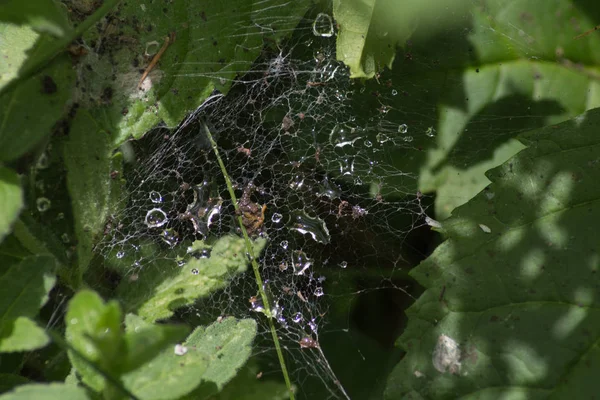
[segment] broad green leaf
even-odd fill
[[[357,121],[364,115],[363,110],[386,107],[381,117],[382,121],[369,139],[377,151],[369,160],[391,162],[399,174],[384,172],[382,194],[415,193],[418,189],[427,193],[436,192],[436,209],[438,220],[447,217],[453,208],[471,198],[489,183],[483,172],[505,161],[522,148],[513,138],[520,132],[564,121],[600,104],[600,85],[595,67],[600,53],[600,35],[594,34],[576,40],[572,38],[599,23],[593,13],[576,1],[562,0],[541,3],[534,0],[516,0],[507,5],[506,1],[492,0],[484,3],[468,2],[469,9],[439,9],[454,15],[444,27],[438,12],[441,28],[421,21],[406,45],[399,51],[391,71],[382,72],[379,81],[371,80],[366,83],[364,92],[373,96],[355,96],[353,108]],[[385,134],[389,140],[378,141],[376,134]],[[406,124],[406,133],[399,132],[401,124]],[[418,183],[408,178],[411,174],[418,177]]]
[[[418,24],[425,29],[439,29],[441,25],[449,23],[458,12],[464,9],[467,2],[463,0],[444,0],[433,3],[414,0],[333,0],[333,11],[335,20],[339,29],[337,40],[337,58],[349,66],[352,78],[372,78],[385,67],[391,68],[396,54],[397,46],[404,46]],[[449,8],[453,13],[448,13]]]
[[[29,318],[25,317],[18,317],[12,322],[9,336],[0,339],[0,352],[6,352],[29,351],[44,347],[50,342],[50,338],[46,335],[45,330]],[[7,333],[5,330],[3,333]]]
[[[28,384],[30,380],[20,375],[0,373],[0,394],[4,393],[20,385]]]
[[[94,363],[105,372],[118,376],[126,350],[121,327],[121,311],[117,302],[113,301],[106,303],[94,292],[85,290],[78,293],[69,303],[67,313],[65,317],[66,329],[66,340],[87,360]],[[67,352],[72,364],[80,375],[85,383],[97,391],[104,390],[105,379],[86,361],[72,351]]]
[[[25,2],[18,0],[4,0],[0,2],[0,22],[23,25],[27,25],[39,32],[49,33],[54,36],[63,36],[70,31],[70,29],[64,12],[59,9],[58,3],[53,0],[29,0]]]
[[[407,352],[390,377],[386,394],[391,399],[420,395],[424,398],[466,398],[470,399],[515,398],[587,398],[595,396],[598,390],[597,373],[600,369],[600,300],[598,296],[600,257],[597,246],[595,221],[600,220],[599,152],[600,144],[597,127],[600,122],[600,109],[594,109],[572,120],[524,135],[520,139],[527,148],[505,163],[486,174],[492,183],[468,203],[454,210],[453,216],[441,225],[448,239],[411,273],[427,290],[407,312],[410,322],[398,342]]]
[[[22,82],[11,90],[0,94],[0,161],[11,161],[18,158],[38,144],[42,139],[50,134],[54,125],[63,115],[67,103],[70,99],[75,76],[70,59],[66,56],[61,56],[53,60],[41,73]],[[37,46],[35,52],[42,46]]]
[[[234,236],[225,236],[217,241],[212,247],[200,242],[195,242],[190,253],[198,253],[203,249],[210,250],[210,258],[196,258],[192,255],[188,255],[189,259],[182,267],[172,260],[158,261],[146,268],[132,279],[124,279],[117,290],[118,296],[128,312],[134,312],[148,321],[153,321],[170,317],[177,308],[191,304],[200,298],[205,297],[216,290],[225,287],[233,276],[246,270],[248,263],[246,255],[244,239]],[[260,239],[254,242],[255,253],[259,254],[267,241]]]
[[[110,135],[86,110],[81,110],[77,114],[72,123],[69,140],[64,147],[64,157],[67,170],[67,182],[70,196],[74,200],[72,205],[75,222],[75,227],[78,243],[78,264],[81,274],[86,270],[92,257],[92,248],[101,237],[108,216],[116,212],[116,205],[121,196],[122,184],[121,178],[122,170],[122,158],[120,154],[114,155],[110,143]]]
[[[23,195],[18,175],[13,171],[7,168],[0,167],[0,203],[2,207],[0,211],[0,243],[10,231],[14,222],[17,218],[23,206]]]
[[[53,258],[48,256],[29,256],[16,263],[0,263],[0,285],[3,289],[0,299],[0,351],[16,351],[31,350],[47,344],[47,339],[42,329],[38,328],[29,318],[36,317],[40,308],[48,301],[48,294],[54,285],[56,280],[54,274],[55,262]]]
[[[14,79],[18,76],[19,69],[23,66],[27,58],[27,51],[33,47],[40,35],[27,25],[21,26],[0,23],[0,57],[4,60],[0,65],[0,90],[10,81]]]
[[[168,344],[173,344],[184,339],[189,331],[188,326],[166,325],[157,325],[146,322],[139,316],[132,314],[128,314],[125,319],[126,329],[125,339],[127,348],[127,364],[123,369],[124,373],[134,370],[158,355],[159,351],[163,350]]]
[[[162,352],[159,356],[148,362],[136,370],[124,376],[123,380],[127,388],[142,399],[174,399],[189,394],[203,381],[213,382],[219,389],[235,375],[237,371],[247,360],[251,351],[251,344],[256,334],[256,323],[252,320],[237,320],[233,318],[226,318],[207,327],[199,327],[190,335],[182,345]],[[206,392],[195,391],[194,398],[203,398],[199,393],[206,395]],[[139,319],[136,323],[143,324]],[[213,391],[214,385],[209,386]]]
[[[251,346],[257,331],[256,322],[251,319],[236,320],[235,318],[225,318],[205,328],[201,327],[196,328],[186,341],[184,345],[191,347],[209,357],[209,365],[203,376],[203,380],[215,383],[219,390],[236,375],[237,371],[245,364],[251,353]]]
[[[32,399],[41,400],[85,400],[89,399],[84,389],[79,387],[64,384],[54,383],[49,384],[30,384],[17,387],[16,389],[0,396],[0,400],[28,400]]]
[[[89,30],[85,36],[86,41],[98,43],[98,53],[92,51],[81,59],[78,70],[86,92],[81,97],[81,105],[89,110],[106,128],[111,127],[114,148],[130,137],[139,138],[162,120],[169,126],[177,126],[188,113],[196,108],[217,88],[222,94],[228,91],[234,79],[248,70],[261,51],[263,35],[275,40],[283,33],[290,33],[312,2],[303,0],[293,2],[278,0],[266,3],[258,0],[235,0],[226,2],[183,0],[164,4],[160,2],[122,2],[119,7],[119,18],[104,32]],[[168,45],[158,63],[140,85],[143,71],[165,43],[169,37]]]

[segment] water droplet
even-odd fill
[[[281,222],[282,218],[283,220],[283,215],[279,213],[274,213],[271,218],[272,222],[277,223]]]
[[[62,212],[61,212],[57,214],[56,219],[57,220],[61,220],[65,218],[65,214]]]
[[[321,196],[327,197],[331,199],[335,199],[340,197],[340,189],[337,185],[333,184],[332,185],[326,177],[322,182],[319,189],[318,195]]]
[[[347,268],[348,264],[348,262],[347,261],[343,261],[340,263],[340,267],[344,269]]]
[[[183,267],[186,263],[186,261],[184,260],[179,260],[178,259],[177,264],[179,267]]]
[[[313,318],[308,324],[311,330],[316,333],[318,328],[317,324],[313,321],[315,320]]]
[[[146,225],[150,228],[155,228],[163,226],[168,220],[167,216],[165,212],[159,208],[154,208],[150,210],[146,213],[145,221]]]
[[[369,148],[372,147],[372,142],[368,140],[367,139],[364,143],[365,147]]]
[[[333,36],[334,32],[332,17],[327,14],[323,13],[319,13],[315,19],[312,26],[314,36],[329,37]]]
[[[62,239],[63,243],[69,243],[70,241],[69,235],[67,233],[63,233],[61,236],[61,241]]]
[[[119,259],[121,259],[125,256],[125,252],[124,251],[120,251],[116,253],[116,257]]]
[[[320,297],[324,295],[324,291],[322,287],[317,287],[314,292],[314,294],[316,297]]]
[[[299,323],[303,320],[303,316],[302,313],[298,312],[296,313],[295,313],[292,319],[294,323]]]
[[[479,224],[480,229],[484,232],[487,233],[491,233],[491,227],[490,229],[487,225],[483,224]]]
[[[435,137],[436,133],[434,128],[432,127],[434,126],[430,126],[426,131],[426,136],[431,137]]]
[[[403,141],[406,142],[412,142],[414,138],[411,136],[405,136],[404,138],[403,136]]]
[[[398,94],[397,90],[393,89],[391,92],[392,95],[395,96]]]
[[[44,197],[41,197],[36,199],[36,203],[37,209],[39,212],[45,212],[49,210],[51,206],[51,202],[48,198]]]
[[[289,187],[294,190],[298,190],[301,189],[304,183],[304,176],[301,174],[296,174],[290,182]]]
[[[197,275],[199,274],[199,270],[195,268],[191,270],[191,272],[193,275]]]
[[[317,348],[319,347],[317,342],[313,339],[310,337],[304,337],[297,343],[299,343],[301,348]]]
[[[354,171],[354,158],[348,158],[341,161],[339,162],[340,168],[340,174],[343,175],[352,175]]]
[[[378,133],[376,136],[376,140],[381,144],[386,143],[388,140],[389,142],[389,138],[386,134],[380,133]]]
[[[169,228],[162,231],[161,236],[162,240],[168,245],[172,248],[173,247],[177,244],[179,239],[179,235],[178,232],[173,229]]]
[[[398,128],[398,132],[404,134],[405,132],[406,134],[408,130],[408,126],[405,124],[400,124]]]
[[[50,161],[47,153],[44,151],[40,156],[36,164],[36,168],[41,169],[45,169],[49,167],[50,163]]]
[[[256,296],[251,296],[253,297],[250,297],[249,301],[251,305],[251,311],[258,312],[264,312],[265,310],[262,300]]]
[[[149,194],[149,196],[150,200],[154,203],[161,203],[163,200],[162,196],[159,192],[155,191],[151,191]]]
[[[300,250],[293,251],[292,260],[292,266],[296,275],[303,275],[306,270],[312,265],[312,262],[304,252]]]
[[[284,271],[288,269],[288,263],[286,262],[281,262],[279,266],[279,270],[283,272]]]
[[[314,217],[310,216],[303,211],[300,213],[296,214],[292,220],[292,223],[290,227],[291,230],[296,231],[302,234],[306,234],[310,235],[312,239],[319,243],[326,244],[330,242],[330,236],[329,231],[324,221],[318,217]]]
[[[288,248],[289,242],[286,240],[280,242],[280,246],[285,250]]]
[[[178,345],[175,345],[174,352],[175,355],[181,356],[186,354],[188,350],[188,348],[180,344],[176,344]]]

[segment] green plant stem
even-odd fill
[[[252,244],[251,240],[243,223],[236,195],[235,194],[232,183],[224,163],[221,157],[216,143],[205,123],[203,123],[203,127],[213,149],[226,182],[227,187],[237,215],[237,221],[243,235],[247,252],[250,258],[256,281],[263,304],[278,357],[284,379],[289,392],[289,396],[290,400],[295,399],[285,361],[279,341],[274,323],[269,300],[265,291],[261,275]]]
[[[72,42],[82,35],[86,31],[107,14],[113,8],[122,0],[105,0],[102,6],[98,9],[90,16],[80,24],[68,35],[49,44],[43,55],[37,58],[37,60],[25,66],[16,79],[11,81],[7,85],[0,89],[0,94],[7,92],[15,87],[21,82],[30,78],[42,70],[46,66]]]

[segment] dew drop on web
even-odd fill
[[[333,36],[334,32],[332,17],[325,13],[319,13],[315,19],[312,26],[313,34],[316,36],[325,37],[329,37]]]
[[[40,197],[36,199],[36,202],[37,210],[41,213],[45,212],[49,210],[51,206],[51,202],[48,198],[44,197]]]
[[[401,124],[400,126],[399,124],[398,131],[399,133],[403,134],[408,132],[408,126],[405,124]]]
[[[344,269],[347,268],[348,264],[348,262],[347,261],[343,261],[340,263],[340,267]]]
[[[160,227],[166,224],[168,220],[166,213],[162,209],[158,208],[153,208],[147,212],[145,219],[145,224],[150,228],[155,228]]]
[[[149,194],[149,196],[150,200],[154,203],[161,203],[163,200],[162,196],[159,192],[155,191],[151,191]]]
[[[282,218],[283,220],[283,215],[279,213],[274,213],[271,218],[272,222],[277,223],[281,222]]]
[[[320,297],[324,295],[324,291],[322,287],[317,287],[314,292],[314,294],[316,297]]]
[[[303,316],[302,313],[298,312],[296,313],[295,313],[292,319],[294,323],[299,323],[303,320]]]
[[[199,274],[199,270],[195,268],[191,270],[191,272],[193,275],[197,275]]]
[[[296,214],[292,220],[290,230],[298,232],[304,235],[309,235],[315,242],[326,244],[330,242],[330,234],[325,222],[321,218],[308,215],[305,211]]]

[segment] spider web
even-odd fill
[[[160,263],[171,262],[186,270],[189,259],[211,257],[210,248],[223,237],[240,235],[224,178],[204,130],[205,124],[215,139],[242,207],[247,229],[253,238],[267,241],[257,260],[271,301],[278,335],[282,340],[293,382],[302,398],[306,381],[316,379],[324,386],[332,399],[348,397],[326,357],[327,349],[320,346],[320,337],[326,330],[330,302],[341,297],[353,298],[356,292],[338,286],[345,273],[364,273],[379,277],[381,287],[399,288],[392,277],[404,265],[401,246],[408,232],[426,223],[420,196],[413,191],[415,177],[394,168],[389,149],[413,151],[409,129],[386,102],[399,92],[385,83],[374,104],[359,82],[350,81],[348,69],[335,58],[335,29],[331,15],[313,11],[299,24],[290,40],[268,44],[249,72],[237,76],[227,96],[216,91],[176,129],[156,128],[139,141],[127,143],[123,149],[128,161],[126,174],[128,198],[123,199],[122,213],[113,217],[111,235],[96,247],[110,265],[122,265],[125,277],[134,281],[144,274],[160,272]],[[229,285],[179,312],[177,317],[207,321],[222,316],[253,317],[261,327],[255,349],[258,355],[273,352],[268,325],[251,270],[231,275]],[[195,240],[207,244],[199,250],[193,244]],[[278,373],[276,364],[267,373]],[[385,184],[393,177],[394,186]],[[190,268],[190,274],[202,273]]]

